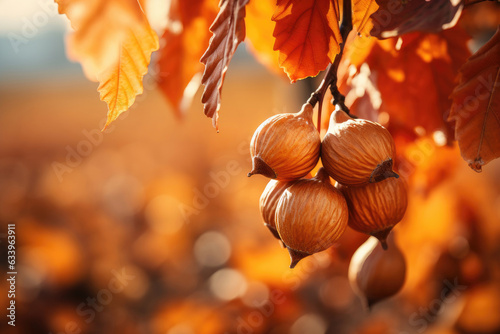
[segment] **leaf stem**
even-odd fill
[[[327,68],[323,79],[320,85],[307,101],[310,104],[314,107],[319,101],[318,111],[317,128],[319,133],[321,130],[321,123],[322,103],[327,89],[330,88],[334,97],[334,102],[339,104],[342,109],[348,111],[347,107],[344,104],[344,98],[337,89],[337,79],[338,68],[343,55],[344,48],[347,38],[353,27],[352,22],[352,7],[351,0],[343,0],[343,6],[342,21],[340,27],[340,33],[343,41],[340,44],[340,51],[335,57],[334,61]]]

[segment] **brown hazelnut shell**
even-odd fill
[[[393,139],[389,131],[379,124],[368,120],[360,119],[353,119],[340,109],[336,109],[331,116],[329,128],[322,141],[321,156],[323,165],[331,177],[342,184],[359,186],[364,184],[378,182],[390,177],[399,177],[392,169],[395,147]]]
[[[287,181],[289,182],[274,180],[270,180],[267,185],[262,194],[260,198],[259,206],[265,226],[269,229],[275,238],[281,240],[277,231],[276,226],[276,209],[280,198],[286,189],[294,183],[294,181]]]
[[[287,181],[299,179],[308,174],[316,165],[319,159],[319,155],[321,143],[319,134],[313,123],[313,107],[307,103],[302,106],[301,112],[295,113],[289,113],[279,114],[271,117],[262,123],[255,132],[252,138],[250,146],[250,151],[252,159],[252,170],[248,175],[260,174],[273,179],[277,179],[281,181]]]
[[[297,181],[285,190],[279,201],[276,212],[276,227],[281,239],[288,248],[291,258],[291,268],[295,267],[300,259],[328,248],[342,235],[346,228],[348,219],[347,204],[341,192],[331,185],[329,177],[324,168],[320,168],[318,172],[314,178]]]
[[[408,203],[407,186],[402,178],[389,178],[380,182],[368,184],[360,187],[337,185],[344,195],[349,209],[349,220],[348,225],[355,230],[377,237],[381,242],[383,247],[387,248],[385,241],[389,233],[396,224],[399,223],[404,216]]]
[[[406,260],[391,236],[388,241],[390,245],[389,250],[383,250],[377,239],[371,236],[366,242],[359,247],[354,254],[350,262],[348,276],[352,287],[356,294],[362,298],[366,305],[370,308],[376,303],[392,296],[399,292],[404,284],[406,276]]]

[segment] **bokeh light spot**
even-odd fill
[[[179,209],[179,202],[173,197],[166,195],[160,195],[153,198],[147,205],[145,209],[145,216],[148,223],[155,232],[163,234],[174,234],[183,226],[183,218]]]
[[[245,292],[247,288],[247,283],[245,277],[238,271],[233,269],[229,269],[225,268],[218,271],[211,276],[209,281],[210,289],[215,296],[220,299],[228,301],[236,298],[242,296]]]
[[[269,289],[266,284],[257,281],[253,281],[248,283],[246,292],[241,298],[244,304],[250,307],[259,307],[265,304],[269,299]]]
[[[231,253],[231,247],[230,243],[225,235],[219,232],[214,231],[210,231],[201,235],[196,241],[194,245],[194,254],[197,261],[202,265],[210,267],[216,267],[224,264],[228,260]]]
[[[299,318],[291,327],[290,334],[305,334],[303,333],[312,334],[324,334],[327,328],[327,324],[325,320],[319,316],[315,314],[306,314]]]

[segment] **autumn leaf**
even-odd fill
[[[213,33],[209,46],[200,61],[205,64],[205,68],[202,79],[202,83],[205,87],[202,97],[205,115],[212,118],[214,127],[218,129],[218,112],[220,108],[221,91],[226,71],[234,53],[239,44],[245,39],[245,6],[249,0],[221,0],[219,12],[210,29]]]
[[[380,8],[371,15],[373,23],[373,27],[370,34],[378,38],[387,38],[402,35],[411,32],[419,31],[426,32],[436,32],[453,27],[459,18],[463,8],[463,0],[413,0],[409,1],[395,0],[376,0]]]
[[[75,32],[68,37],[68,52],[69,58],[80,62],[87,77],[92,80],[98,80],[100,84],[98,89],[101,99],[107,103],[108,109],[107,126],[134,103],[136,95],[141,94],[143,90],[142,78],[147,72],[152,52],[158,49],[159,45],[156,33],[152,30],[146,17],[139,3],[135,0],[56,0],[59,7],[59,13],[64,14],[68,17]]]
[[[250,1],[246,8],[246,37],[249,42],[249,49],[254,55],[257,60],[278,75],[286,76],[280,67],[278,61],[278,52],[273,49],[275,40],[273,34],[275,22],[271,20],[276,8],[276,1],[270,0],[261,0],[259,1]]]
[[[491,40],[470,57],[466,64],[460,69],[460,82],[452,93],[453,103],[449,118],[456,122],[455,134],[459,144],[462,157],[468,162],[470,167],[477,172],[481,172],[482,166],[494,159],[500,157],[500,62],[500,26]]]
[[[339,44],[342,40],[339,29],[339,13],[334,1],[326,0],[278,0],[276,11],[272,18],[276,23],[273,35],[275,39],[274,50],[279,50],[279,63],[292,82],[311,76],[315,76],[332,62],[340,50]]]
[[[158,85],[161,91],[173,107],[178,116],[185,114],[200,84],[204,67],[200,59],[207,47],[211,36],[209,28],[216,16],[218,8],[216,0],[194,0],[190,1],[172,0],[170,5],[168,25],[162,37],[163,46],[161,50],[158,63],[159,69]]]
[[[402,36],[400,40],[395,38],[373,42],[370,53],[363,52],[366,58],[362,59],[355,53],[352,53],[357,65],[357,71],[349,79],[343,78],[341,90],[346,93],[346,102],[350,104],[359,99],[369,97],[371,101],[366,101],[362,104],[353,104],[352,110],[354,114],[362,116],[369,110],[368,105],[383,114],[390,128],[397,128],[423,135],[432,135],[435,131],[439,132],[440,140],[449,143],[453,140],[454,134],[453,124],[447,122],[447,113],[451,104],[449,97],[455,86],[455,77],[460,67],[466,60],[469,54],[467,46],[468,36],[461,28],[456,27],[437,34],[413,33]]]
[[[375,0],[353,0],[352,16],[353,24],[359,34],[363,36],[369,36],[370,32],[373,27],[373,23],[370,17],[379,7]]]

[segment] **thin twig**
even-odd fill
[[[311,95],[307,102],[314,107],[316,103],[320,102],[318,109],[318,117],[317,124],[318,132],[320,132],[321,126],[321,115],[323,98],[329,86],[332,90],[333,95],[333,88],[339,94],[337,87],[337,79],[338,68],[343,55],[344,48],[347,38],[353,27],[352,22],[352,9],[351,0],[343,0],[343,7],[342,20],[340,28],[340,33],[343,41],[340,44],[340,51],[335,57],[334,62],[327,67],[325,75],[318,89],[313,93]],[[342,101],[342,105],[348,110],[343,103],[343,98]]]
[[[325,75],[320,85],[307,101],[310,104],[314,107],[319,101],[318,111],[317,128],[319,133],[321,130],[321,116],[323,99],[326,92],[328,88],[334,80],[336,81],[337,72],[335,68],[331,64],[327,67]]]

